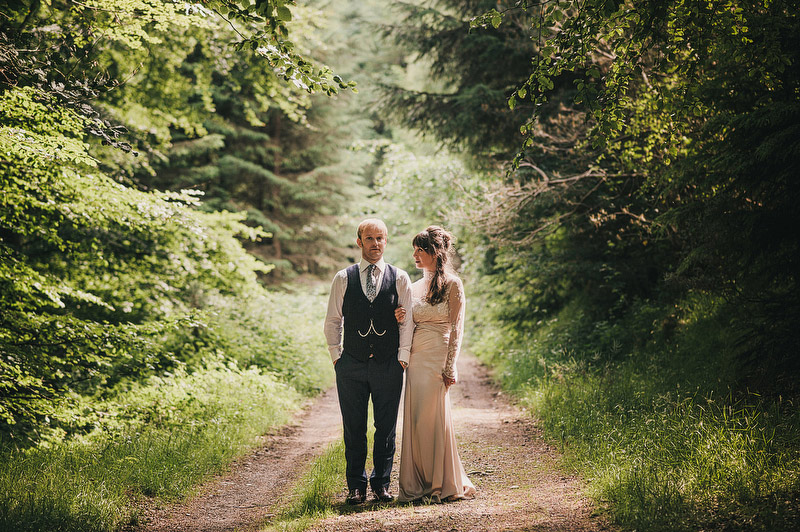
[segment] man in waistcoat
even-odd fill
[[[333,280],[324,329],[335,371],[338,395],[343,422],[348,493],[347,502],[352,505],[365,502],[368,484],[377,500],[387,502],[394,500],[388,489],[395,450],[396,425],[405,368],[408,364],[413,330],[413,320],[398,325],[394,312],[397,307],[411,308],[411,282],[407,273],[386,263],[382,258],[388,239],[388,229],[380,219],[366,219],[358,226],[356,242],[362,252],[360,262],[338,272]],[[373,406],[375,431],[373,451],[373,470],[368,479],[366,471],[368,406],[371,397]]]

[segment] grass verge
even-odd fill
[[[164,356],[178,361],[166,370],[133,372],[137,376],[118,381],[113,387],[85,397],[75,393],[58,412],[58,422],[40,427],[37,447],[18,447],[12,440],[0,445],[0,532],[55,530],[67,532],[114,532],[137,520],[136,499],[145,496],[172,500],[187,495],[208,476],[225,468],[229,462],[259,443],[259,436],[289,421],[307,397],[331,385],[333,374],[320,328],[325,310],[323,293],[293,294],[274,292],[245,300],[210,296],[205,323],[176,330],[159,344]]]
[[[292,497],[292,502],[285,508],[267,525],[260,530],[263,532],[302,532],[308,529],[318,520],[336,514],[334,508],[336,495],[340,492],[345,473],[344,447],[342,442],[338,442],[329,446],[327,450],[313,462],[309,470],[300,480],[295,487]]]
[[[797,530],[800,516],[800,408],[791,400],[737,391],[730,378],[730,352],[724,320],[716,319],[713,312],[685,312],[678,330],[670,339],[654,331],[646,342],[633,340],[643,321],[650,325],[660,322],[657,309],[640,309],[636,316],[616,324],[596,323],[588,327],[582,317],[569,309],[528,336],[483,329],[471,348],[495,368],[501,384],[540,417],[546,436],[562,445],[566,467],[574,468],[590,481],[591,494],[623,528],[653,531],[684,531],[706,529],[784,531]]]
[[[342,500],[336,501],[344,486],[346,467],[343,440],[330,445],[324,453],[314,461],[306,474],[299,480],[294,489],[291,501],[278,515],[262,528],[260,532],[303,532],[313,526],[319,520],[342,513]],[[368,409],[368,449],[367,464],[371,463],[374,432],[372,407]]]
[[[140,495],[175,498],[190,492],[193,487],[210,474],[218,471],[257,442],[258,436],[286,422],[301,403],[300,393],[257,369],[242,370],[230,364],[213,364],[191,375],[181,374],[153,380],[147,385],[136,388],[130,395],[141,404],[143,397],[151,397],[160,404],[156,412],[164,412],[164,418],[151,421],[137,430],[123,431],[113,436],[103,433],[95,435],[87,441],[74,440],[64,444],[29,449],[7,451],[3,456],[4,467],[0,473],[0,530],[12,532],[55,530],[68,532],[101,531],[112,532],[136,520],[137,516],[131,505],[131,500]]]

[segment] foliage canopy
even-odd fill
[[[194,143],[211,155],[244,138],[266,152],[265,117],[284,118],[297,125],[294,134],[308,128],[309,93],[333,94],[355,87],[309,57],[305,42],[309,26],[291,20],[305,9],[290,0],[214,1],[192,4],[171,1],[129,0],[70,2],[72,1],[11,1],[0,14],[0,187],[0,420],[2,440],[19,446],[40,442],[51,434],[89,430],[72,418],[68,406],[78,404],[83,397],[109,397],[143,379],[177,368],[200,368],[224,346],[230,358],[283,373],[283,340],[266,324],[222,324],[236,312],[230,301],[238,297],[243,308],[268,301],[256,278],[275,269],[243,249],[271,237],[268,217],[247,215],[243,203],[202,205],[197,183],[157,180],[196,155],[186,148]],[[218,166],[232,176],[248,164],[262,177],[271,178],[262,161],[250,154],[239,158],[223,153]],[[292,191],[275,204],[282,208],[312,208],[313,198],[300,207],[299,184],[279,176],[273,180]],[[259,330],[233,348],[220,330]],[[295,373],[283,377],[305,391],[314,388],[313,376],[301,379]],[[220,109],[229,122],[212,120]],[[230,188],[251,186],[241,181]]]
[[[508,172],[476,200],[474,221],[488,240],[484,274],[496,282],[496,291],[519,304],[504,307],[502,319],[529,327],[579,301],[590,320],[622,317],[637,300],[677,301],[693,293],[713,294],[728,301],[740,365],[740,385],[792,390],[800,367],[794,354],[800,342],[794,322],[800,314],[797,281],[800,270],[800,210],[796,171],[800,153],[799,4],[795,1],[621,1],[542,2],[526,0],[470,4],[484,9],[469,16],[460,3],[443,0],[411,11],[423,21],[451,20],[472,26],[468,38],[487,35],[510,47],[523,35],[533,50],[524,60],[509,54],[495,54],[486,70],[513,73],[514,88],[506,93],[508,113],[497,115],[491,126],[498,135],[468,151],[485,157],[483,149],[496,141],[504,146],[491,152],[516,154]],[[413,23],[394,31],[397,39],[432,60],[432,70],[446,79],[461,79],[458,92],[481,87],[480,76],[459,76],[486,63],[430,38],[432,24]],[[409,126],[436,132],[446,143],[461,142],[462,134],[414,119],[419,100],[393,98],[401,90],[392,88],[388,97]],[[475,111],[454,105],[441,105],[429,115],[451,123],[477,124]],[[514,139],[498,133],[513,128],[523,135]],[[525,119],[514,118],[522,109]]]

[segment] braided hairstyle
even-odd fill
[[[453,271],[449,265],[449,257],[453,250],[452,242],[453,238],[449,232],[438,226],[429,226],[426,230],[422,231],[415,236],[412,241],[413,246],[433,256],[435,266],[425,300],[431,305],[435,305],[444,301],[446,293],[446,272]]]

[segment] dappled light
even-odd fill
[[[800,0],[608,0],[246,0],[173,1],[169,0],[14,0],[0,9],[0,531],[130,532],[177,529],[354,530],[541,530],[794,530],[800,527],[800,181]],[[451,391],[458,448],[479,497],[450,505],[377,503],[348,506],[341,448],[328,445],[341,434],[341,412],[330,404],[337,379],[323,327],[332,276],[361,258],[355,227],[367,217],[386,222],[385,261],[425,281],[413,258],[412,236],[434,224],[453,234],[449,260],[463,283],[465,376]],[[440,385],[457,377],[449,365]],[[261,473],[241,473],[250,460]]]

